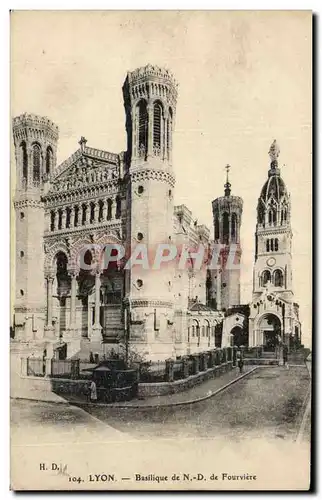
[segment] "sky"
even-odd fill
[[[292,209],[291,220],[293,232],[293,280],[295,299],[300,305],[304,344],[310,345],[311,331],[311,229],[312,194],[311,65],[311,14],[304,11],[226,11],[125,11],[121,12],[57,11],[27,11],[11,13],[11,116],[27,112],[47,116],[59,126],[58,164],[77,149],[80,137],[85,136],[90,146],[118,153],[126,148],[125,119],[122,95],[122,85],[128,71],[149,63],[169,68],[179,83],[175,130],[173,141],[173,163],[176,176],[175,204],[186,204],[200,224],[205,223],[213,233],[211,201],[224,193],[225,165],[229,162],[232,194],[243,197],[244,207],[241,232],[242,250],[241,300],[244,304],[251,300],[257,201],[269,167],[268,151],[273,140],[277,140],[281,150],[279,160],[282,176],[291,195]]]

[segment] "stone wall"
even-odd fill
[[[196,375],[192,375],[186,378],[172,382],[148,383],[139,383],[138,388],[138,397],[143,398],[171,394],[181,392],[191,388],[211,378],[217,377],[233,368],[233,363],[230,361],[221,365],[210,368],[205,371],[197,373]]]

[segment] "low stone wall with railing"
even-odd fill
[[[137,366],[138,372],[138,397],[145,397],[169,394],[183,391],[211,378],[216,377],[236,366],[237,360],[237,348],[227,347],[222,349],[216,349],[197,354],[182,357],[175,360],[171,359],[154,363],[143,363]],[[33,379],[33,381],[39,380],[40,385],[48,386],[48,380],[52,389],[63,395],[71,394],[80,396],[85,395],[90,377],[90,372],[86,373],[86,369],[94,368],[95,364],[81,361],[77,359],[73,360],[62,360],[35,358],[22,358],[22,376]]]

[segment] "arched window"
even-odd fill
[[[107,202],[107,220],[113,219],[112,218],[112,207],[113,203],[111,199],[108,199]]]
[[[274,251],[274,240],[272,239],[270,239],[270,250],[273,251]]]
[[[82,225],[85,225],[86,223],[87,210],[87,206],[85,204],[83,205],[82,206]]]
[[[22,176],[24,180],[27,180],[28,174],[28,159],[26,143],[23,141],[20,146],[21,157],[22,165]]]
[[[216,216],[215,223],[215,240],[219,240],[220,236],[219,231],[219,221],[218,216]]]
[[[268,238],[266,241],[266,251],[269,252],[270,250],[270,241]]]
[[[197,321],[198,320],[192,320],[191,330],[192,332],[192,337],[194,337],[198,336],[198,333],[199,325]]]
[[[74,208],[74,227],[77,227],[79,223],[79,206],[76,205]]]
[[[210,324],[208,320],[205,320],[206,332],[206,337],[210,337]]]
[[[59,283],[62,279],[67,277],[67,269],[68,259],[66,255],[62,252],[59,252],[56,257],[56,273],[58,281]]]
[[[233,213],[231,219],[231,232],[232,240],[235,241],[236,241],[237,235],[237,217],[236,213]]]
[[[95,204],[96,203],[92,202],[90,204],[90,223],[93,223],[95,218]]]
[[[103,219],[103,208],[104,204],[102,200],[99,200],[99,209],[98,218],[98,222],[101,222]]]
[[[119,219],[121,216],[121,200],[119,196],[117,196],[116,199],[116,211],[115,215],[116,219]]]
[[[279,269],[278,269],[274,271],[273,278],[273,282],[275,287],[282,287],[283,285],[283,274],[281,270]]]
[[[229,216],[227,212],[226,211],[223,215],[223,241],[224,243],[228,243],[229,241]]]
[[[142,100],[138,103],[137,108],[138,130],[138,146],[139,154],[143,156],[146,154],[147,150],[148,134],[147,135],[148,127],[148,119],[147,106],[145,101]]]
[[[268,213],[268,220],[269,224],[274,225],[276,224],[277,220],[277,212],[275,207],[271,207]]]
[[[173,109],[169,108],[169,113],[167,123],[167,153],[168,159],[170,159],[170,155],[172,144],[171,145],[172,135],[172,125],[173,117],[172,110]]]
[[[55,211],[52,210],[50,213],[51,220],[50,225],[50,230],[53,231],[55,230],[55,218],[56,216]]]
[[[72,208],[68,207],[66,209],[66,228],[70,228],[71,214],[71,209]]]
[[[260,203],[258,207],[258,223],[261,224],[264,222],[265,217],[265,213],[264,208],[261,202],[258,203]]]
[[[274,247],[275,251],[278,251],[278,240],[279,239],[275,238],[275,246]]]
[[[261,278],[261,285],[262,287],[266,285],[270,280],[271,282],[271,274],[269,270],[266,270],[262,273]]]
[[[33,147],[32,155],[33,159],[33,180],[37,182],[41,181],[40,180],[40,175],[41,155],[41,149],[39,145],[40,144],[34,144]]]
[[[63,212],[63,211],[64,210],[60,209],[58,211],[58,228],[59,230],[62,229]]]
[[[160,155],[161,149],[161,128],[162,112],[162,108],[161,103],[157,102],[156,102],[153,107],[153,142],[154,154],[159,153]]]
[[[49,146],[48,145],[46,152],[46,174],[50,174],[52,170],[53,162],[53,152],[51,147]]]

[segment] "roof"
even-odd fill
[[[209,311],[213,312],[213,308],[212,310],[210,307],[198,302],[196,302],[188,309],[191,311],[196,311],[196,312],[200,311],[204,311],[209,312]]]
[[[274,175],[270,175],[266,181],[261,191],[260,198],[266,203],[272,195],[279,203],[280,199],[287,193],[286,185],[278,173]]]

